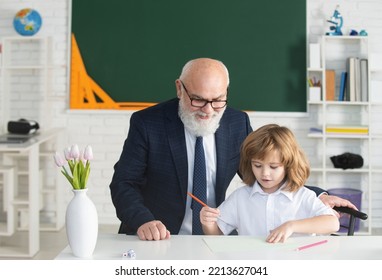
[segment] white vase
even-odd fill
[[[98,217],[95,205],[94,204],[87,195],[87,189],[75,190],[73,189],[74,196],[67,207],[66,214],[66,231],[69,245],[74,255],[81,258],[86,258],[92,256],[96,245],[98,233]]]

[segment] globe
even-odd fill
[[[26,8],[17,12],[14,18],[13,24],[16,31],[18,33],[23,36],[30,36],[34,35],[40,30],[42,23],[42,19],[40,15],[36,10],[30,8]]]

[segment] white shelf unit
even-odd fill
[[[2,37],[2,55],[1,74],[2,78],[1,111],[1,127],[4,133],[7,131],[7,124],[9,120],[15,120],[21,118],[31,119],[37,121],[42,128],[49,120],[46,116],[49,109],[47,99],[51,91],[51,84],[53,67],[52,58],[52,39],[49,37],[18,37]]]
[[[39,134],[46,135],[46,128],[50,127],[49,123],[50,117],[48,100],[50,97],[53,73],[54,69],[52,59],[52,41],[50,37],[3,37],[2,42],[1,69],[0,122],[0,132],[7,132],[7,124],[9,120],[15,120],[22,118],[38,121],[41,129]],[[63,183],[54,165],[52,157],[55,151],[62,150],[61,136],[56,138],[63,130],[57,129],[52,137],[48,137],[38,145],[38,157],[32,157],[39,167],[38,174],[30,174],[30,165],[35,164],[30,162],[30,154],[26,152],[11,151],[15,147],[9,147],[5,144],[0,144],[0,164],[7,166],[15,166],[17,183],[15,187],[15,196],[12,203],[16,218],[15,225],[15,234],[19,235],[29,231],[29,249],[25,250],[22,245],[20,250],[11,246],[9,252],[1,243],[9,243],[4,233],[1,228],[8,225],[0,220],[0,255],[19,256],[31,256],[39,249],[35,232],[35,217],[30,213],[36,210],[35,205],[31,206],[28,190],[32,179],[39,182],[37,195],[39,199],[38,208],[38,231],[56,231],[61,229],[64,225]],[[2,200],[3,194],[0,190],[0,197]]]
[[[339,188],[350,188],[362,191],[361,211],[368,213],[368,220],[360,222],[360,229],[355,234],[371,234],[372,226],[372,201],[373,185],[382,181],[382,166],[381,161],[382,133],[379,127],[374,127],[375,121],[382,118],[382,103],[374,103],[370,101],[370,80],[373,79],[372,71],[368,68],[368,100],[356,102],[348,101],[326,101],[326,69],[335,70],[336,78],[335,100],[338,100],[340,88],[341,73],[347,70],[347,57],[356,57],[368,59],[370,64],[368,42],[369,38],[361,36],[323,36],[320,41],[321,51],[321,62],[322,68],[307,68],[307,78],[315,78],[321,80],[321,101],[308,101],[308,110],[316,124],[315,128],[319,128],[322,132],[309,133],[308,137],[312,140],[315,146],[315,152],[309,157],[312,168],[311,176],[308,183],[314,185],[320,186],[326,189]],[[364,161],[363,168],[345,169],[335,168],[330,159],[331,156],[339,155],[347,152],[361,155]],[[325,129],[328,125],[360,125],[369,127],[369,134],[328,134]]]

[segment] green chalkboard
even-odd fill
[[[306,0],[283,1],[277,0],[258,1],[254,0],[194,0],[190,1],[172,0],[72,0],[72,31],[76,38],[87,72],[108,94],[115,102],[160,102],[176,96],[174,80],[178,77],[185,62],[196,57],[211,57],[224,61],[230,72],[230,83],[229,105],[242,110],[259,111],[306,112]]]

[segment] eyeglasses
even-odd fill
[[[219,109],[224,108],[227,104],[227,100],[214,100],[210,101],[203,99],[198,98],[194,98],[190,97],[190,96],[187,89],[182,81],[180,80],[181,83],[185,91],[191,102],[191,105],[194,107],[201,108],[205,107],[208,103],[210,103],[212,108],[215,109]],[[227,90],[227,95],[228,93],[228,88]]]

